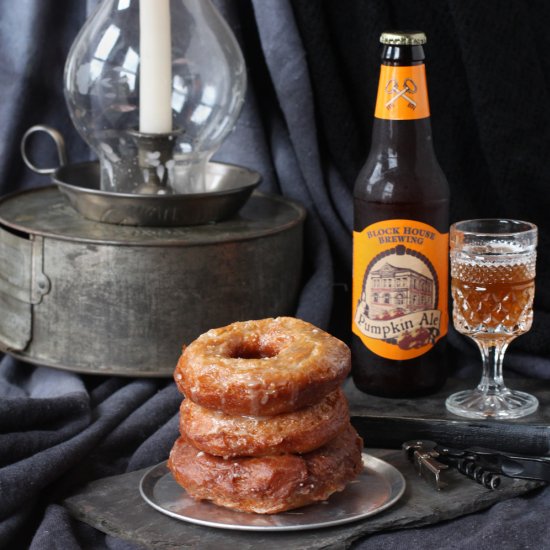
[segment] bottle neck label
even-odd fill
[[[375,112],[375,117],[388,120],[412,120],[430,117],[425,68],[425,64],[409,66],[399,66],[381,65],[379,84]]]
[[[412,359],[427,352],[447,333],[448,317],[447,299],[448,291],[448,233],[442,234],[430,225],[412,220],[387,220],[370,225],[360,232],[354,232],[353,253],[353,310],[352,329],[370,351],[384,358],[396,360]]]

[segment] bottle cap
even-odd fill
[[[387,45],[399,45],[416,46],[425,44],[427,40],[425,33],[416,31],[386,31],[381,34],[380,39],[380,43]]]

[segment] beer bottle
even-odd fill
[[[449,186],[433,150],[423,48],[426,38],[422,32],[384,32],[379,39],[383,45],[381,67],[370,153],[358,177],[354,190],[353,299],[352,339],[353,377],[356,386],[364,392],[390,397],[417,396],[430,393],[442,386],[446,378],[444,350],[448,321],[448,245]]]

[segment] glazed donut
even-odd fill
[[[200,336],[183,351],[176,368],[174,378],[180,390],[190,399],[201,406],[233,415],[268,416],[295,411],[314,404],[339,386],[350,371],[351,361],[349,348],[340,340],[302,320],[286,317],[280,317],[255,321],[237,322],[222,328],[213,329]]]
[[[259,417],[230,415],[204,408],[188,399],[183,400],[180,410],[180,431],[195,448],[210,454],[226,457],[245,456],[261,456],[291,453],[306,453],[326,444],[338,434],[349,422],[349,412],[346,398],[341,389],[337,389],[322,399],[319,403],[294,412],[268,417]]]
[[[196,449],[182,437],[176,441],[170,455],[168,466],[177,482],[196,500],[209,500],[218,505],[245,512],[268,514],[281,512],[325,500],[333,493],[341,490],[362,471],[362,440],[349,423],[340,434],[326,445],[312,452],[302,455],[287,454],[257,458],[235,458],[228,460],[210,455]]]

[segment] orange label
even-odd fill
[[[408,120],[425,118],[430,116],[425,70],[425,66],[421,64],[412,66],[397,66],[381,65],[379,84],[375,113],[376,118],[395,120]]]
[[[388,220],[370,225],[361,232],[354,232],[353,249],[353,309],[352,330],[373,353],[388,359],[402,360],[415,358],[429,351],[438,340],[447,333],[448,317],[447,303],[448,285],[448,233],[442,234],[428,224],[410,220]]]

